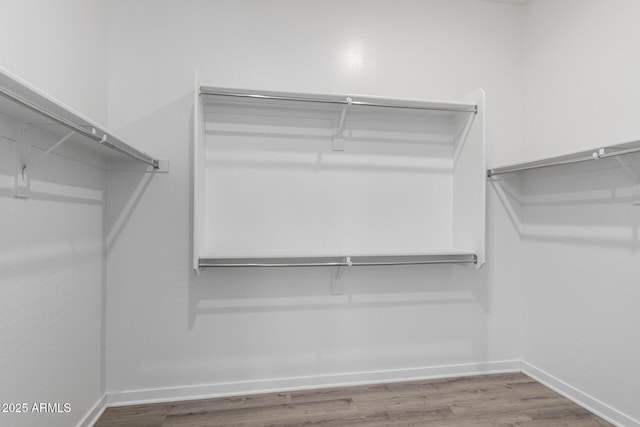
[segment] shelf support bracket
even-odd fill
[[[346,116],[347,108],[352,105],[352,100],[349,96],[346,99],[346,104],[342,108],[340,117],[338,125],[334,133],[333,144],[333,151],[344,151],[346,145],[344,140],[342,137],[343,130],[345,118]]]
[[[15,197],[22,198],[29,198],[31,192],[30,187],[31,173],[35,166],[58,147],[65,142],[77,132],[74,131],[70,132],[53,145],[46,150],[35,159],[27,163],[24,143],[25,145],[25,136],[28,130],[24,128],[22,137],[15,143],[14,147],[15,181]]]
[[[640,178],[628,165],[624,163],[620,157],[621,156],[613,156],[616,161],[635,184],[640,184]]]
[[[27,168],[32,169],[42,160],[47,156],[54,150],[65,142],[77,132],[72,131],[62,138],[52,146],[45,151],[38,157],[34,160],[30,162],[28,166],[24,166],[23,169],[26,172]]]
[[[346,264],[338,267],[335,276],[332,277],[331,292],[332,295],[340,295],[344,293],[343,275],[347,268],[352,266],[351,256],[346,256]]]
[[[632,205],[635,206],[640,206],[640,184],[637,183],[632,185],[631,191]]]
[[[636,172],[632,169],[618,156],[614,156],[614,158],[628,176],[634,183],[631,188],[632,206],[640,206],[640,178]]]
[[[469,116],[462,130],[455,138],[456,143],[455,146],[455,152],[453,158],[453,162],[454,168],[457,163],[468,136],[473,124],[475,117],[477,113],[477,105],[474,113]]]
[[[628,166],[615,151],[606,152],[606,151],[603,147],[596,152],[592,153],[592,157],[597,160],[603,157],[613,157],[619,165],[633,182],[631,190],[631,197],[633,206],[640,206],[640,178],[637,173]]]
[[[26,151],[24,147],[26,137],[27,129],[23,127],[21,135],[18,139],[14,141],[13,147],[14,159],[14,197],[19,198],[28,198],[30,195],[30,178],[26,171]]]

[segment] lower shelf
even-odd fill
[[[477,255],[472,253],[452,252],[445,253],[414,255],[377,255],[355,256],[340,256],[336,257],[326,256],[280,257],[229,258],[211,257],[200,257],[199,262],[199,267],[316,267],[331,267],[408,265],[441,264],[477,264]]]

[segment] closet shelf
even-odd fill
[[[484,93],[480,88],[458,101],[443,101],[237,89],[203,85],[196,81],[194,89],[194,175],[193,268],[197,272],[204,268],[299,267],[334,267],[337,271],[332,292],[341,292],[337,285],[346,267],[446,264],[465,264],[480,268],[485,262],[485,218]]]
[[[107,157],[125,156],[151,166],[155,169],[159,169],[159,160],[127,144],[99,125],[5,70],[0,67],[0,114],[47,133],[80,145]],[[71,130],[74,135],[67,136]]]
[[[358,95],[332,95],[302,94],[268,91],[263,91],[222,88],[200,85],[200,94],[207,96],[221,96],[233,98],[247,98],[282,101],[292,101],[341,105],[383,108],[395,108],[421,110],[456,112],[477,113],[478,109],[477,104],[470,102],[453,102],[413,100],[377,97]]]
[[[477,257],[474,253],[463,251],[452,251],[448,253],[434,253],[418,255],[373,255],[351,256],[315,256],[293,257],[264,257],[252,258],[200,257],[199,262],[199,267],[341,267],[374,266],[413,265],[444,264],[477,264]]]
[[[487,169],[487,177],[490,178],[495,176],[517,172],[556,166],[585,162],[637,153],[640,153],[640,140],[633,141],[586,150],[569,153],[557,156],[543,158],[533,161],[513,164]]]

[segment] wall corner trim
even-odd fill
[[[94,425],[106,409],[107,407],[108,398],[107,394],[103,394],[103,395],[96,403],[88,412],[76,427],[90,427]]]
[[[522,372],[532,378],[550,388],[558,393],[616,426],[625,427],[640,427],[640,422],[613,408],[599,400],[544,371],[529,363],[522,361]]]

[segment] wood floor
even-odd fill
[[[108,408],[94,426],[99,427],[129,427],[262,426],[472,426],[476,427],[513,426],[612,426],[610,424],[523,374],[513,373],[459,378],[312,390],[166,403]]]

